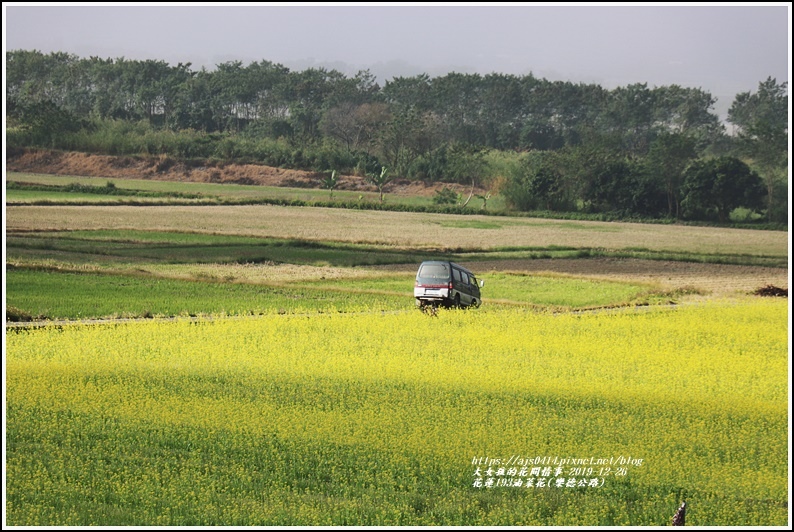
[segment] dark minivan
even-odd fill
[[[452,307],[478,307],[481,302],[480,289],[483,285],[483,281],[478,281],[474,273],[459,265],[449,261],[424,261],[420,266],[417,273],[414,291],[417,305],[421,308],[442,306],[447,308]]]

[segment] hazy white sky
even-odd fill
[[[161,59],[173,64],[190,61],[196,70],[234,59],[248,63],[265,59],[299,71],[314,65],[335,68],[349,75],[367,68],[381,80],[425,72],[435,77],[449,72],[533,74],[552,80],[597,83],[609,89],[639,82],[654,86],[675,84],[703,88],[719,99],[717,109],[722,115],[738,92],[757,90],[758,83],[771,75],[780,82],[790,80],[790,8],[789,3],[701,5],[601,6],[558,4],[461,4],[327,5],[229,4],[155,5],[136,4],[96,6],[3,3],[5,50],[19,49],[69,52],[77,55],[135,59]]]

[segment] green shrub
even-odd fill
[[[459,194],[453,190],[445,186],[440,190],[436,191],[433,197],[433,203],[437,205],[443,205],[454,204],[458,203],[459,198]]]

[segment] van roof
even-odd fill
[[[476,277],[476,274],[464,267],[456,263],[450,261],[440,260],[428,260],[422,262],[422,265],[427,264],[431,264],[435,263],[440,264],[449,264],[467,273],[468,274]],[[421,269],[421,264],[420,267]]]

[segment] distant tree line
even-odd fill
[[[644,82],[607,90],[595,84],[556,82],[527,75],[451,73],[434,79],[426,75],[394,78],[381,87],[366,69],[351,77],[334,70],[310,69],[298,72],[265,60],[244,66],[239,60],[218,64],[215,70],[192,70],[190,63],[173,66],[157,60],[82,58],[67,53],[14,50],[6,53],[8,146],[38,146],[115,154],[142,154],[252,161],[277,166],[372,175],[387,166],[390,176],[498,187],[513,208],[625,213],[634,216],[724,220],[736,206],[763,213],[769,221],[787,222],[787,85],[770,78],[759,84],[758,92],[737,94],[727,117],[737,133],[729,136],[713,110],[714,99],[707,91],[674,85],[650,88]]]

